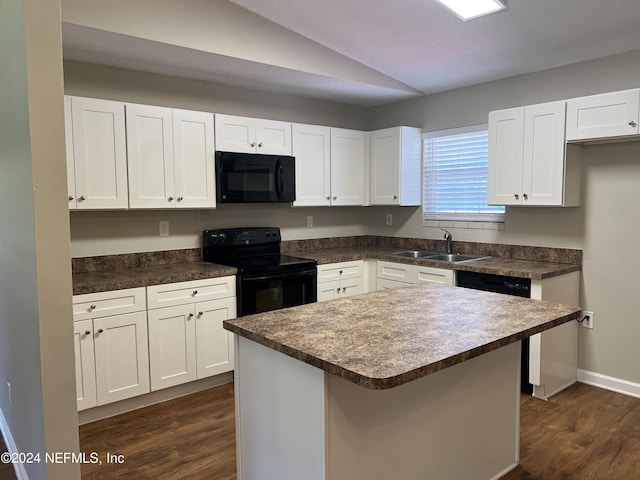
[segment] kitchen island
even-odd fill
[[[225,321],[225,327],[236,334],[236,407],[239,480],[270,479],[423,479],[496,479],[518,464],[520,340],[578,318],[581,308],[441,285],[426,284],[356,296],[330,302],[306,305]]]

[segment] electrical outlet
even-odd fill
[[[391,226],[393,223],[393,215],[391,213],[387,213],[389,214],[386,214],[386,224],[387,226]]]
[[[581,316],[585,319],[581,322],[582,327],[586,328],[593,329],[594,321],[594,313],[590,311],[583,311]]]
[[[307,227],[309,228],[313,227],[313,216],[307,216]]]
[[[169,235],[169,221],[160,221],[159,224],[159,236],[164,237],[168,237]]]
[[[12,401],[11,386],[10,382],[7,382],[7,388],[8,394],[9,406],[13,405],[12,404]]]

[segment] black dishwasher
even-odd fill
[[[462,287],[485,291],[505,294],[527,298],[531,298],[531,280],[527,278],[514,277],[473,272],[459,270],[456,272],[457,286]],[[529,338],[524,338],[522,342],[521,367],[521,392],[529,394],[533,394],[533,387],[529,380]]]

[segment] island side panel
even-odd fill
[[[325,373],[321,370],[239,336],[235,335],[236,348],[235,387],[238,480],[262,480],[267,479],[290,480],[325,480]]]
[[[520,343],[518,342],[398,387],[387,390],[369,390],[337,377],[328,375],[327,410],[327,456],[328,480],[385,480],[396,478],[407,480],[440,479],[471,479],[484,480],[497,479],[515,467],[519,460],[520,358]]]

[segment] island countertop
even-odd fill
[[[417,379],[578,318],[582,309],[578,307],[436,284],[423,284],[413,286],[370,293],[327,302],[309,304],[225,321],[224,328],[234,333],[370,389],[389,389]]]

